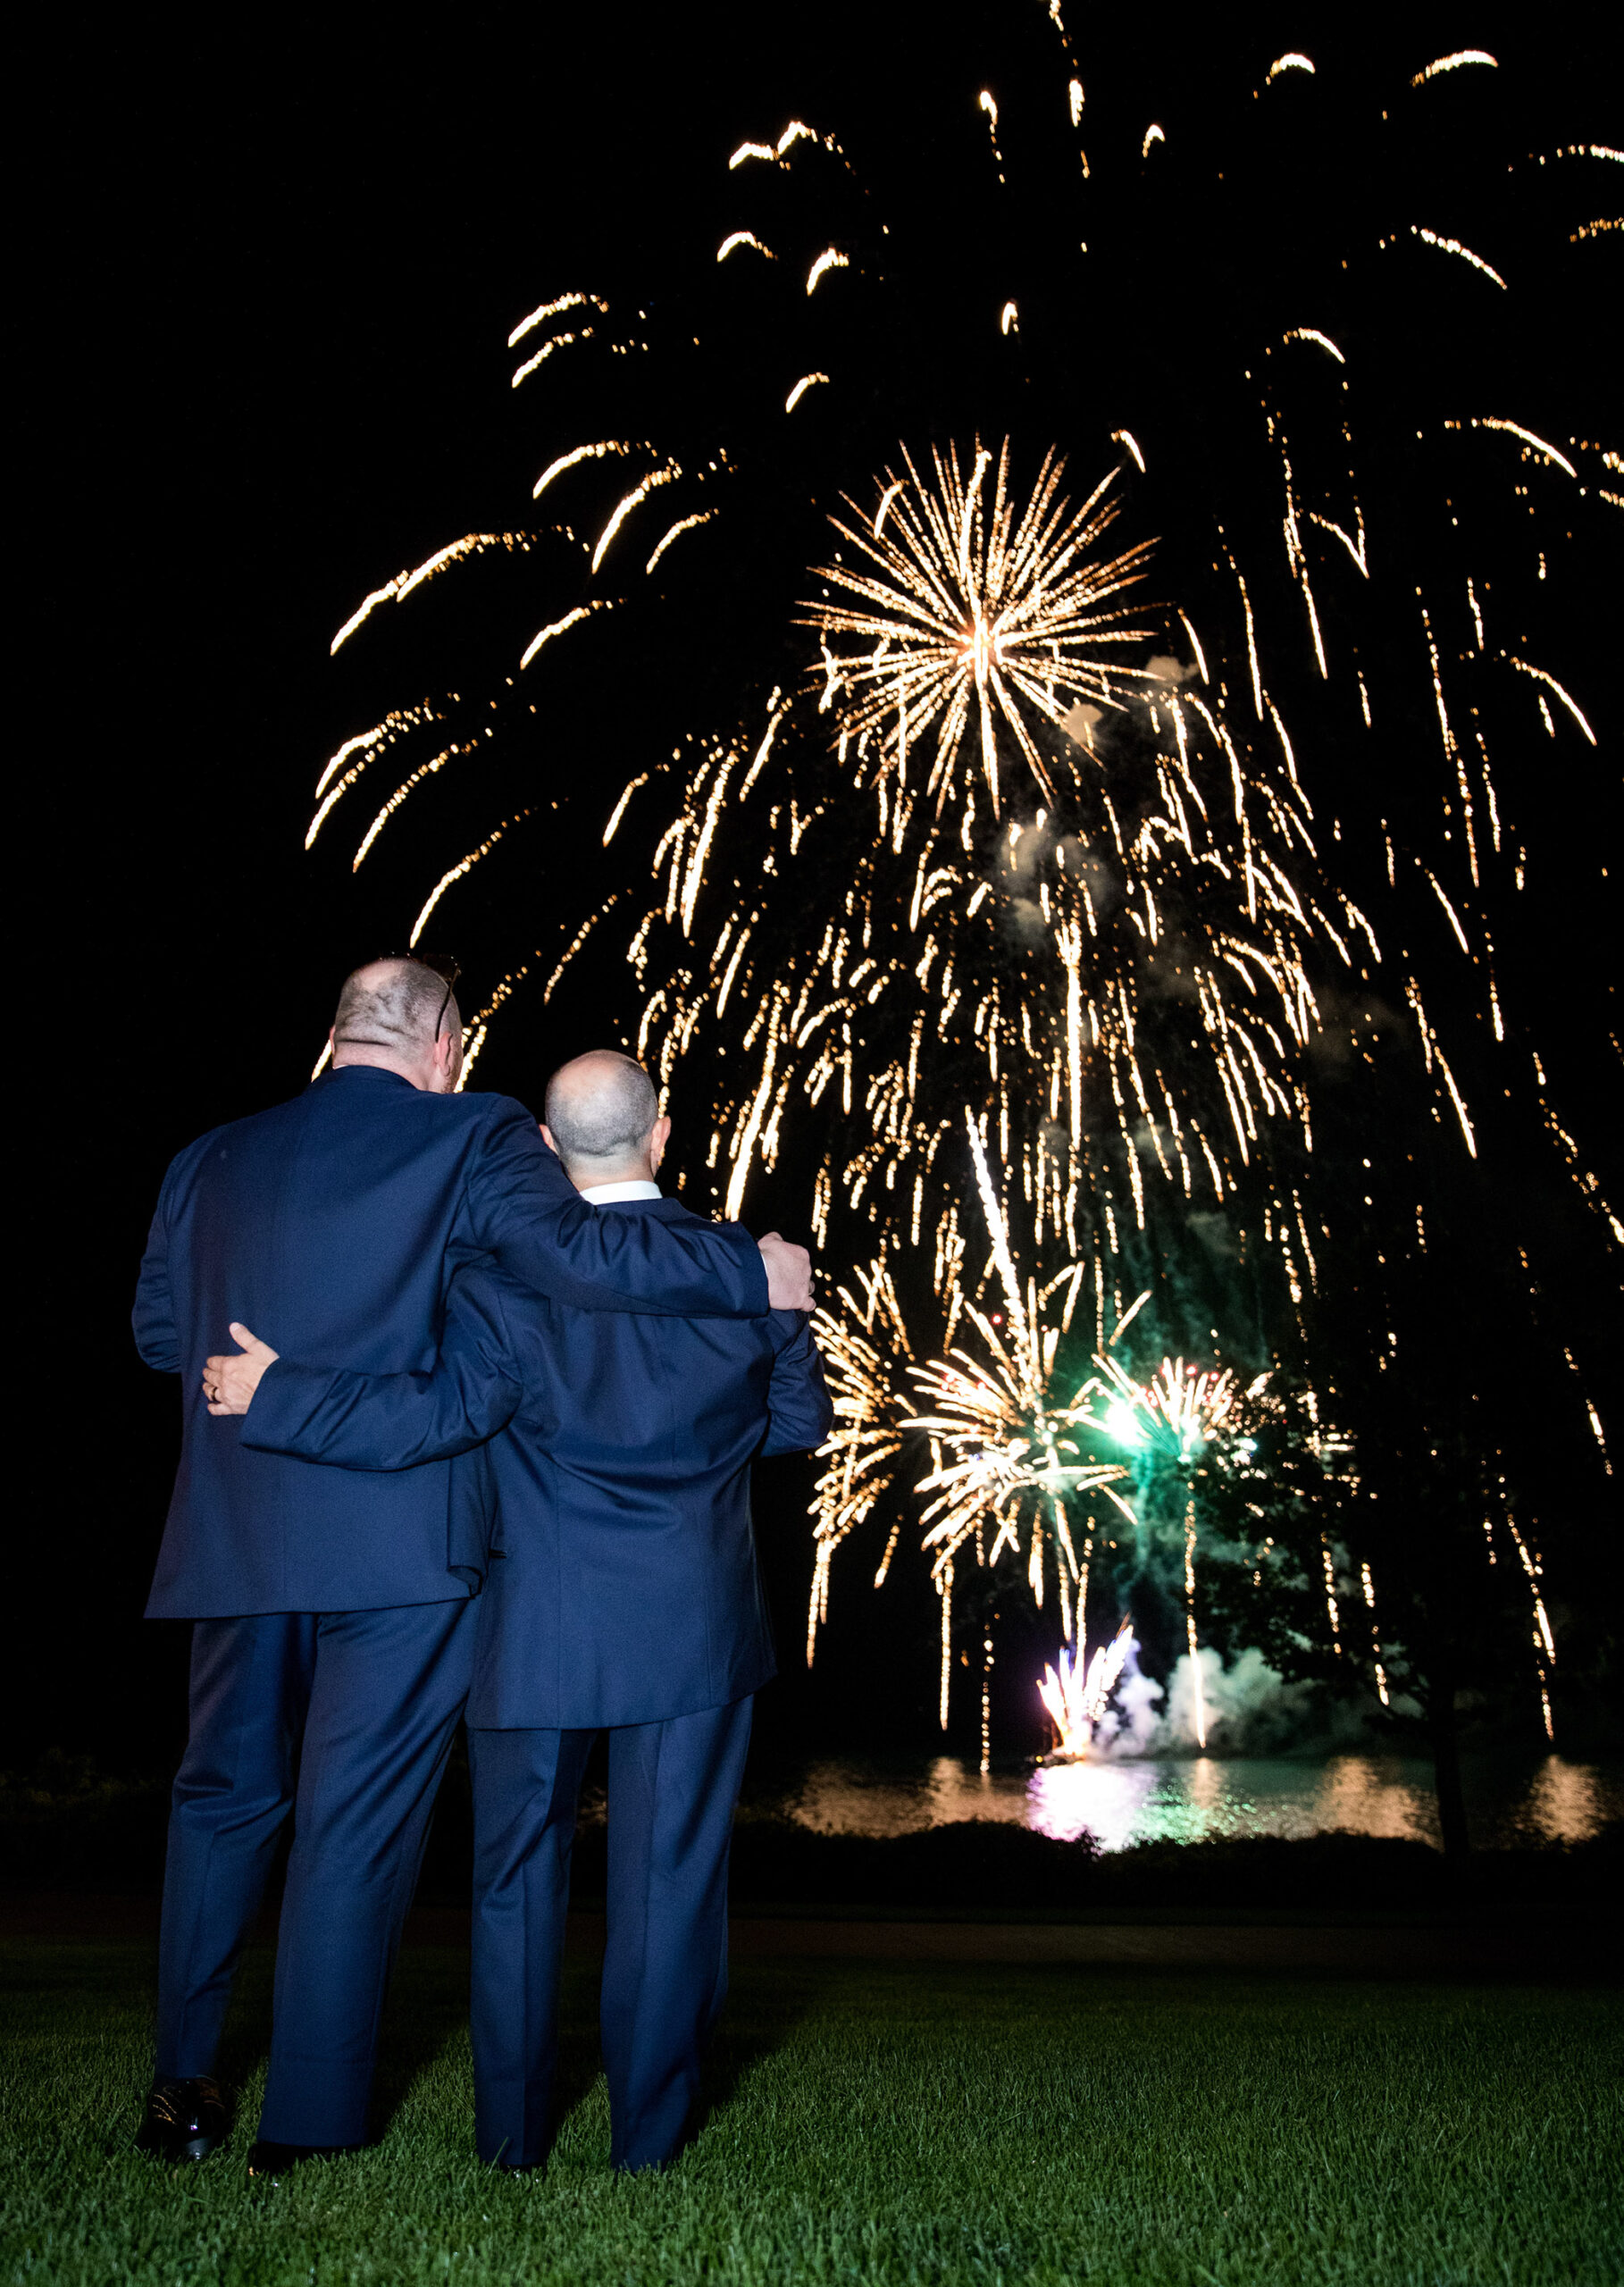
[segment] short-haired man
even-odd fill
[[[363,2142],[380,2008],[402,1921],[413,1892],[434,1793],[467,1690],[473,1652],[473,1575],[452,1571],[460,1538],[478,1539],[477,1488],[446,1461],[398,1475],[364,1477],[250,1447],[230,1421],[209,1420],[199,1388],[205,1358],[231,1319],[247,1319],[288,1352],[389,1374],[432,1367],[455,1264],[480,1253],[580,1314],[712,1311],[765,1326],[768,1303],[808,1300],[792,1249],[753,1242],[739,1227],[603,1219],[581,1201],[523,1106],[507,1097],[456,1093],[463,1033],[449,977],[413,958],[370,963],[346,980],[332,1031],[332,1068],[292,1102],[214,1131],[180,1153],[166,1174],[140,1276],[134,1328],[146,1362],[184,1376],[183,1451],[147,1613],[194,1621],[188,1745],[174,1787],[161,1936],[156,2075],[139,2141],[165,2157],[204,2158],[226,2132],[226,2112],[212,2074],[235,1965],[291,1810],[295,1833],[281,1912],[271,2064],[253,2170],[273,2174],[308,2151]]]
[[[484,1437],[500,1523],[490,1553],[468,1718],[475,1818],[473,2022],[480,2157],[523,2168],[543,2157],[551,2100],[557,1982],[577,1793],[592,1738],[609,1731],[609,1890],[601,2018],[616,2167],[659,2166],[677,2149],[697,2087],[700,2051],[725,1990],[727,1847],[756,1692],[774,1671],[749,1509],[751,1459],[820,1445],[833,1421],[819,1358],[804,1313],[760,1319],[596,1315],[535,1294],[502,1273],[470,1266],[453,1279],[439,1360],[432,1374],[372,1375],[296,1362],[233,1326],[247,1355],[209,1359],[205,1381],[233,1412],[248,1407],[244,1442],[361,1470],[421,1469]],[[688,1231],[701,1221],[655,1183],[669,1130],[647,1074],[628,1058],[604,1051],[565,1066],[548,1084],[547,1131],[571,1177],[605,1219]]]

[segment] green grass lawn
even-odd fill
[[[1619,2205],[1620,1998],[1610,1991],[1171,1976],[1074,1968],[765,1961],[738,1967],[699,2136],[669,2175],[621,2182],[609,2175],[607,2102],[596,2067],[593,1978],[573,1964],[566,1986],[562,2138],[545,2174],[506,2180],[473,2158],[463,1956],[431,1947],[404,1955],[386,2038],[381,2142],[362,2156],[307,2168],[279,2189],[250,2188],[243,2168],[263,2075],[270,1962],[250,1958],[225,2065],[245,2092],[233,2146],[201,2169],[169,2173],[129,2149],[149,2056],[149,1949],[39,1941],[9,1948],[1,2138],[0,2280],[91,2287],[114,2283],[595,2283],[1087,2282],[1262,2287],[1264,2283],[1616,2283],[1624,2272]]]

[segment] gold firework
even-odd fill
[[[1537,779],[1519,820],[1506,765],[1560,736],[1588,769],[1600,728],[1542,658],[1528,601],[1573,520],[1624,507],[1616,442],[1573,438],[1466,362],[1413,434],[1418,478],[1394,494],[1365,482],[1411,440],[1380,329],[1411,304],[1377,286],[1359,325],[1360,277],[1411,265],[1503,309],[1544,282],[1513,234],[1425,203],[1351,241],[1304,210],[1327,261],[1269,272],[1274,234],[1225,225],[1266,323],[1245,337],[1247,415],[1268,457],[1230,436],[1210,540],[1158,574],[1190,611],[1128,624],[1151,543],[1108,555],[1114,477],[1071,507],[1054,448],[1025,493],[1014,447],[894,457],[868,499],[848,462],[825,460],[808,490],[844,505],[806,618],[820,654],[746,733],[687,709],[692,733],[672,757],[637,750],[604,841],[644,786],[681,785],[661,820],[660,894],[632,934],[647,1045],[668,1081],[689,1050],[712,1051],[708,1167],[731,1213],[796,1134],[816,1139],[815,1228],[851,1274],[838,1351],[842,1517],[872,1502],[924,1417],[960,1418],[892,1362],[926,1276],[946,1328],[915,1344],[946,1370],[962,1328],[1009,1421],[1036,1428],[1041,1360],[1009,1327],[1000,1365],[955,1177],[965,1107],[1006,1179],[1031,1338],[1092,1309],[1100,1358],[1134,1231],[1167,1256],[1187,1244],[1188,1200],[1260,1229],[1302,1301],[1336,1212],[1310,1162],[1310,1045],[1372,1063],[1376,1024],[1419,1046],[1438,1113],[1472,1155],[1493,1151],[1502,1100],[1529,1095],[1583,1198],[1624,1239],[1529,1035],[1544,988],[1505,966],[1527,876],[1570,858],[1566,824],[1541,847]],[[312,831],[399,759],[355,857],[358,866],[405,802],[431,803],[545,705],[548,684],[601,676],[604,630],[636,657],[633,627],[740,544],[734,501],[851,392],[851,341],[823,328],[852,289],[890,293],[908,255],[841,206],[854,178],[832,139],[798,121],[732,155],[741,210],[716,256],[741,297],[792,267],[808,326],[747,406],[731,347],[705,376],[728,431],[667,451],[673,348],[716,355],[683,314],[663,351],[645,314],[580,291],[545,300],[513,333],[529,397],[589,359],[606,398],[636,372],[647,380],[538,450],[549,564],[505,683],[457,696],[454,667],[417,709],[378,706],[333,758]],[[1122,483],[1178,482],[1204,449],[1157,353],[1121,373],[1122,413],[1077,397],[1080,447],[1118,417]],[[337,641],[370,635],[398,607],[424,618],[490,555],[532,594],[544,535],[470,532],[368,596]],[[402,908],[423,919],[516,838],[529,784],[461,823]],[[601,917],[560,909],[555,942],[512,967],[476,1019],[473,1043],[520,987],[550,995]],[[980,318],[1011,358],[1042,355],[1042,285],[984,278]],[[1196,1368],[1143,1406],[1104,1370],[1099,1401],[1183,1441],[1203,1415]],[[1439,734],[1430,760],[1394,765],[1411,675],[1429,674]],[[1314,89],[1312,58],[1277,56],[1249,111],[1259,126]],[[1012,220],[1033,183],[989,88],[981,101]],[[1200,162],[1143,116],[1132,124],[1137,180]],[[1577,142],[1526,161],[1600,187],[1622,155]],[[918,434],[942,399],[898,356],[896,432]],[[1463,50],[1394,84],[1393,103],[1427,105],[1436,77],[1494,60]],[[1084,72],[1053,5],[1071,127],[1081,130]],[[975,294],[917,339],[941,362]],[[713,662],[726,632],[722,611],[675,668]],[[1185,186],[1224,207],[1235,172]],[[1497,555],[1511,500],[1523,537],[1511,561]],[[1170,657],[1136,663],[1126,648],[1152,631]],[[1099,263],[1108,162],[1087,227]],[[770,173],[773,222],[747,203]],[[806,593],[800,542],[783,594]],[[1566,241],[1603,255],[1596,221]]]
[[[860,557],[856,568],[840,558],[816,570],[846,598],[809,607],[805,621],[823,640],[824,711],[839,700],[841,752],[850,741],[862,752],[876,733],[883,762],[905,781],[911,746],[928,751],[926,792],[942,807],[954,792],[954,767],[974,716],[981,768],[995,820],[1003,809],[996,727],[1005,725],[1047,800],[1059,792],[1020,702],[1059,725],[1073,707],[1120,708],[1123,692],[1149,682],[1145,670],[1106,666],[1100,648],[1147,642],[1154,629],[1126,624],[1126,608],[1109,600],[1142,577],[1152,543],[1144,540],[1109,560],[1092,552],[1118,513],[1109,472],[1078,508],[1059,491],[1065,460],[1051,448],[1017,514],[1007,439],[996,457],[978,442],[967,482],[955,448],[933,451],[935,484],[925,482],[905,447],[902,477],[886,470],[876,510],[866,519],[851,498],[831,522]]]
[[[1105,1434],[1124,1441],[1096,1409],[1109,1384],[1096,1370],[1067,1395],[1056,1387],[1057,1350],[1070,1324],[1084,1267],[1078,1264],[1041,1293],[1034,1280],[1021,1281],[986,1158],[985,1137],[967,1114],[967,1136],[1004,1311],[984,1311],[954,1278],[950,1321],[961,1319],[981,1336],[982,1355],[955,1345],[943,1356],[916,1363],[904,1307],[884,1263],[871,1264],[857,1281],[861,1299],[841,1288],[838,1309],[820,1311],[815,1323],[826,1358],[836,1417],[814,1504],[815,1571],[808,1615],[808,1659],[814,1659],[817,1628],[827,1618],[830,1570],[835,1553],[892,1489],[910,1446],[923,1441],[929,1462],[909,1488],[923,1502],[921,1542],[942,1605],[941,1722],[948,1720],[954,1572],[968,1545],[980,1569],[993,1568],[1006,1550],[1024,1558],[1031,1595],[1042,1609],[1048,1570],[1055,1574],[1065,1635],[1086,1604],[1094,1495],[1103,1493],[1132,1524],[1134,1512],[1114,1489],[1130,1474],[1125,1463],[1084,1449]],[[884,1581],[901,1531],[894,1520],[875,1580]],[[1113,1345],[1149,1296],[1142,1294],[1112,1332]]]

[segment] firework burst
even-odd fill
[[[1104,487],[1072,511],[1051,455],[1033,495],[1016,507],[1007,445],[997,459],[978,448],[969,485],[954,454],[938,455],[934,482],[881,477],[867,529],[913,535],[891,548],[889,585],[838,558],[824,571],[867,608],[824,599],[807,614],[825,642],[801,693],[777,694],[759,737],[715,745],[691,772],[682,808],[656,850],[664,892],[633,937],[634,963],[654,981],[639,1037],[667,1082],[695,1043],[732,1032],[733,1097],[713,1109],[728,1211],[737,1213],[755,1165],[775,1166],[791,1103],[870,1115],[867,1135],[828,1169],[814,1211],[823,1237],[837,1195],[876,1222],[903,1181],[915,1199],[910,1243],[936,1233],[939,1276],[956,1248],[953,1202],[933,1171],[966,1102],[987,1106],[1043,1235],[1062,1232],[1073,1258],[1094,1225],[1115,1254],[1113,1186],[1088,1160],[1091,1144],[1112,1160],[1123,1216],[1145,1228],[1147,1169],[1191,1197],[1200,1181],[1221,1202],[1269,1119],[1302,1113],[1302,1053],[1317,1023],[1310,948],[1340,963],[1361,917],[1340,902],[1328,926],[1315,877],[1313,825],[1285,748],[1262,749],[1193,662],[1163,651],[1138,668],[1097,657],[1100,645],[1153,638],[1102,600],[1141,573],[1147,549],[1091,559]],[[706,928],[719,887],[752,859],[752,879]],[[962,577],[959,592],[927,577],[932,549]],[[836,909],[811,942],[804,925],[808,902]],[[831,649],[829,636],[862,637],[865,651]],[[999,473],[984,519],[976,507],[994,465]]]
[[[329,766],[313,838],[398,767],[354,857],[403,847],[406,816],[458,821],[407,896],[419,929],[449,900],[506,912],[473,1050],[510,1008],[567,989],[582,959],[624,949],[640,991],[637,1037],[709,1152],[693,1183],[736,1214],[764,1169],[806,1180],[814,1226],[846,1282],[822,1328],[840,1395],[818,1514],[814,1621],[826,1608],[829,1556],[900,1484],[913,1445],[937,1439],[927,1554],[940,1587],[968,1536],[1050,1547],[1073,1595],[1045,1472],[1109,1465],[1064,1452],[1082,1387],[1068,1345],[1102,1361],[1090,1400],[1187,1451],[1234,1400],[1228,1378],[1182,1362],[1141,1385],[1106,1339],[1134,1291],[1152,1287],[1159,1349],[1193,1357],[1247,1288],[1237,1352],[1266,1356],[1372,1214],[1418,1261],[1456,1162],[1427,1192],[1421,1148],[1513,1168],[1538,1139],[1609,1245],[1622,1234],[1542,1047],[1545,942],[1575,878],[1574,817],[1605,847],[1597,714],[1558,596],[1570,545],[1624,507],[1617,444],[1537,416],[1484,318],[1615,248],[1592,204],[1621,155],[1582,139],[1514,148],[1464,176],[1426,108],[1493,75],[1494,58],[1467,50],[1395,75],[1386,108],[1343,145],[1312,123],[1324,78],[1305,55],[1260,56],[1221,162],[1168,110],[1149,125],[1084,112],[1084,71],[1053,8],[1060,67],[1041,155],[992,86],[966,90],[965,211],[985,215],[984,297],[926,286],[940,214],[887,226],[840,142],[798,120],[731,155],[740,210],[691,302],[554,292],[515,327],[515,385],[547,400],[533,530],[468,533],[373,592],[340,632],[342,649],[478,579],[503,599],[501,665],[449,668],[431,699],[374,708]],[[613,894],[541,916],[498,893],[539,823],[571,829],[532,795],[540,734],[635,663],[651,715],[624,774],[582,789],[570,849],[626,853]],[[1142,307],[1148,260],[1186,247],[1180,338],[1204,344],[1199,391],[1164,328],[1126,326],[1110,373],[1092,380],[1088,311]],[[1359,1093],[1404,1107],[1405,1148],[1352,1143]],[[1042,289],[1009,290],[1011,248],[1051,247]],[[1536,762],[1561,755],[1570,792],[1554,833]],[[1195,1520],[1181,1507],[1182,1580],[1193,1613]],[[1392,1314],[1383,1280],[1365,1268],[1372,1331]],[[1505,171],[1526,195],[1514,215],[1483,187]],[[1602,1420],[1575,1364],[1574,1381],[1604,1461]],[[658,886],[651,903],[627,888],[648,856]],[[1074,505],[1056,436],[1086,473]],[[1235,256],[1207,262],[1194,216]]]
[[[840,701],[840,740],[862,750],[875,733],[883,762],[905,779],[910,743],[926,746],[925,793],[940,811],[954,797],[967,729],[974,719],[982,778],[995,821],[1002,808],[996,725],[1006,726],[1037,787],[1051,803],[1059,799],[1045,757],[1027,729],[1027,708],[1062,725],[1072,706],[1121,707],[1123,691],[1154,682],[1145,669],[1105,666],[1103,647],[1146,644],[1155,632],[1109,600],[1143,575],[1150,540],[1106,559],[1093,551],[1118,512],[1109,473],[1075,510],[1060,491],[1064,463],[1051,450],[1017,515],[1007,439],[997,458],[978,444],[967,480],[954,449],[933,452],[934,484],[923,481],[905,448],[902,477],[886,470],[877,507],[868,518],[847,498],[848,516],[830,519],[868,570],[837,561],[816,571],[848,600],[825,603],[807,616],[824,644],[824,710]]]

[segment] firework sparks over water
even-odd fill
[[[954,1347],[947,1356],[914,1363],[904,1311],[883,1264],[873,1265],[861,1283],[862,1303],[842,1291],[842,1312],[820,1312],[816,1326],[829,1361],[836,1420],[814,1508],[816,1561],[808,1620],[808,1662],[828,1610],[830,1571],[834,1554],[892,1489],[914,1431],[926,1444],[930,1463],[910,1489],[924,1501],[922,1544],[942,1604],[941,1721],[948,1722],[954,1571],[968,1544],[981,1569],[994,1568],[1006,1549],[1022,1560],[1034,1601],[1042,1608],[1048,1570],[1056,1577],[1065,1632],[1070,1634],[1074,1588],[1081,1609],[1086,1604],[1090,1538],[1078,1549],[1071,1527],[1079,1506],[1101,1491],[1133,1518],[1112,1488],[1130,1474],[1118,1460],[1084,1453],[1078,1438],[1096,1439],[1102,1426],[1091,1406],[1101,1383],[1092,1373],[1066,1399],[1054,1395],[1056,1352],[1071,1318],[1066,1308],[1048,1325],[1035,1284],[1023,1293],[980,1134],[971,1122],[969,1143],[1008,1319],[956,1294],[957,1311],[980,1336],[982,1356]],[[883,1583],[902,1528],[894,1523],[875,1579]]]
[[[506,668],[388,710],[344,742],[323,775],[312,841],[366,805],[353,865],[377,865],[412,806],[445,800],[557,701],[668,626],[675,743],[637,753],[602,796],[592,839],[654,859],[655,900],[629,889],[518,949],[471,1027],[471,1062],[516,996],[552,996],[625,922],[642,1049],[667,1085],[710,1070],[707,1171],[731,1215],[761,1174],[812,1161],[810,1220],[844,1280],[823,1328],[841,1410],[818,1505],[813,1627],[827,1607],[830,1556],[907,1478],[903,1454],[933,1438],[923,1540],[949,1632],[953,1566],[967,1547],[1019,1554],[1036,1597],[1051,1576],[1067,1616],[1086,1586],[1067,1502],[1120,1498],[1121,1461],[1079,1445],[1110,1412],[1182,1445],[1224,1418],[1233,1378],[1181,1360],[1141,1386],[1107,1339],[1134,1291],[1212,1215],[1276,1266],[1293,1305],[1311,1294],[1333,1227],[1312,1147],[1326,1072],[1414,1050],[1436,1118],[1473,1160],[1531,1115],[1611,1244],[1624,1232],[1546,1076],[1520,908],[1543,846],[1523,754],[1531,734],[1563,758],[1582,810],[1599,733],[1544,603],[1573,524],[1624,508],[1616,447],[1559,433],[1464,364],[1412,408],[1385,311],[1406,265],[1436,265],[1439,341],[1478,339],[1473,294],[1516,300],[1527,273],[1452,205],[1374,214],[1276,277],[1266,239],[1244,234],[1237,369],[1210,392],[1233,431],[1218,480],[1161,363],[1140,354],[1082,441],[993,430],[924,452],[942,374],[956,365],[1029,379],[1057,325],[1031,291],[967,297],[896,357],[890,436],[854,448],[841,408],[874,377],[869,321],[911,289],[905,232],[877,225],[841,142],[799,120],[731,154],[741,209],[709,264],[721,301],[659,325],[624,296],[552,292],[514,328],[515,389],[565,393],[537,459],[535,529],[465,533],[372,591],[334,639],[347,658],[386,620],[496,573],[523,585]],[[1105,207],[1104,128],[1057,9],[1057,101],[1083,252],[1121,280],[1182,147],[1171,113],[1131,134],[1143,189]],[[507,791],[409,892],[417,930],[481,888],[533,830],[532,804]],[[993,86],[974,88],[979,148],[1012,239],[1029,170]],[[1618,151],[1578,141],[1512,158],[1512,172],[1583,200],[1617,180]],[[1292,134],[1323,72],[1296,52],[1259,66],[1255,135]],[[777,568],[776,688],[725,632],[757,562]],[[1497,69],[1486,53],[1461,50],[1394,78],[1395,118]],[[774,472],[791,459],[816,525],[784,516]],[[1180,1534],[1192,1654],[1198,1548],[1193,1515]],[[690,406],[699,372],[713,423],[670,422],[663,384]],[[1590,261],[1607,236],[1588,211],[1561,236]],[[739,358],[728,310],[783,360]],[[753,700],[717,708],[718,661]],[[1420,1194],[1401,1204],[1427,1249]],[[1190,197],[1231,197],[1196,172]]]
[[[1090,1660],[1080,1639],[1074,1653],[1068,1646],[1060,1649],[1058,1670],[1049,1665],[1038,1688],[1040,1698],[1055,1728],[1057,1746],[1053,1761],[1082,1761],[1087,1756],[1095,1729],[1119,1680],[1133,1642],[1131,1620],[1125,1619],[1113,1638],[1097,1648]]]
[[[1085,1625],[1100,1496],[1109,1503],[1132,1536],[1141,1529],[1126,1451],[1151,1447],[1185,1487],[1201,1449],[1222,1435],[1240,1395],[1235,1375],[1165,1358],[1149,1381],[1136,1381],[1115,1350],[1151,1296],[1144,1290],[1122,1316],[1086,1376],[1067,1392],[1056,1366],[1084,1269],[1078,1264],[1044,1292],[1019,1276],[981,1133],[971,1119],[967,1137],[1002,1310],[994,1313],[952,1289],[953,1316],[977,1337],[976,1351],[956,1345],[944,1356],[918,1361],[895,1282],[879,1261],[816,1320],[828,1364],[836,1419],[814,1506],[816,1562],[808,1616],[808,1662],[829,1609],[831,1568],[836,1553],[879,1507],[893,1515],[875,1585],[884,1582],[904,1526],[889,1495],[904,1488],[918,1505],[920,1540],[942,1606],[939,1721],[947,1726],[951,1676],[951,1605],[958,1570],[967,1560],[989,1575],[1006,1554],[1018,1563],[1039,1611],[1052,1573],[1066,1638]],[[1195,1678],[1198,1741],[1206,1744],[1195,1629],[1193,1505],[1184,1541],[1188,1647]],[[1255,1399],[1268,1378],[1260,1376],[1243,1393]]]

